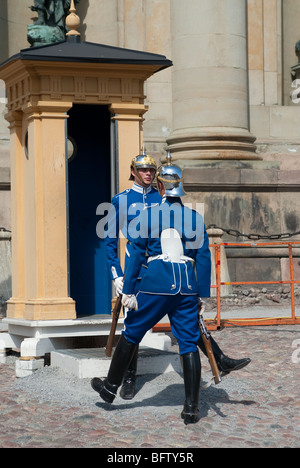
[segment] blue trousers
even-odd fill
[[[138,345],[141,341],[148,330],[152,329],[165,315],[168,315],[170,322],[173,336],[177,339],[181,355],[188,353],[197,351],[197,343],[200,337],[200,333],[198,323],[198,299],[195,295],[187,296],[179,294],[173,295],[159,295],[143,293],[139,292],[137,296],[138,306],[138,311],[129,310],[126,315],[124,322],[124,328],[123,333],[128,341]]]

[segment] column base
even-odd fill
[[[189,133],[175,133],[167,139],[168,147],[174,161],[181,159],[194,160],[262,160],[261,156],[256,153],[256,145],[253,145],[256,139],[247,129],[213,128],[208,127],[198,131]]]
[[[75,302],[72,298],[60,299],[39,299],[29,300],[12,298],[7,301],[7,310],[6,314],[7,318],[31,320],[51,320],[72,319],[76,319],[76,313]]]
[[[24,320],[57,320],[72,319],[76,319],[76,314],[75,301],[70,298],[63,299],[60,298],[56,299],[41,299],[27,300],[25,303]]]
[[[7,302],[7,306],[6,317],[9,318],[16,318],[16,319],[20,318],[24,318],[25,305],[25,301],[21,299],[17,299],[12,297]]]

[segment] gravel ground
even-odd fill
[[[299,398],[300,370],[300,326],[230,328],[213,334],[223,351],[232,357],[251,357],[252,361],[249,366],[224,378],[220,385],[202,388],[200,395],[200,422],[194,425],[185,426],[180,418],[184,397],[183,377],[175,372],[165,374],[140,376],[137,382],[137,393],[133,401],[127,402],[118,397],[113,405],[105,404],[90,386],[90,380],[71,377],[52,367],[45,367],[27,378],[17,379],[14,372],[15,357],[8,358],[7,364],[0,365],[0,448],[89,448],[93,447],[114,450],[118,448],[173,448],[272,448],[299,448],[300,410]],[[207,360],[202,355],[203,377],[202,385],[210,381],[211,375]]]
[[[88,410],[95,410],[95,406],[102,406],[109,407],[113,410],[122,410],[126,409],[139,411],[139,408],[146,406],[151,406],[153,413],[160,412],[160,406],[177,406],[182,409],[184,394],[183,379],[182,375],[174,372],[158,375],[151,374],[137,377],[137,393],[133,401],[127,402],[117,396],[113,405],[111,406],[104,404],[96,392],[91,389],[90,379],[78,379],[72,376],[68,376],[59,369],[50,367],[46,367],[36,372],[31,376],[16,380],[15,387],[16,390],[21,390],[29,395],[29,399],[37,399],[41,403],[46,403],[68,407],[79,406]],[[244,397],[251,397],[252,392],[249,388],[245,379],[239,379],[235,378],[234,381],[224,378],[222,383],[222,391],[220,386],[218,388],[218,398],[221,390],[224,394],[230,394],[233,390]],[[214,395],[217,387],[209,385],[209,388],[202,388],[202,394],[205,394],[205,399],[208,403],[212,403],[214,399]],[[202,379],[201,385],[204,387],[210,383],[210,375],[206,372],[206,378]],[[170,393],[172,397],[170,400]]]

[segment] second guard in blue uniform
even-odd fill
[[[119,230],[127,240],[125,262],[125,270],[131,254],[133,236],[136,237],[137,233],[136,218],[144,211],[159,205],[163,202],[158,190],[151,186],[157,168],[156,163],[150,156],[143,154],[132,159],[130,180],[134,181],[132,188],[128,189],[113,197],[112,206],[108,218],[108,234],[105,239],[108,261],[112,279],[115,285],[117,296],[122,292],[123,284],[123,271],[121,267],[118,252]],[[198,252],[197,260],[201,275],[198,282],[198,294],[202,299],[210,297],[211,259],[209,247],[209,239],[204,225],[204,234],[203,245]],[[211,337],[212,348],[220,371],[224,375],[249,365],[250,359],[232,359],[225,355],[213,338]],[[132,399],[135,391],[138,351],[138,347],[126,373],[120,395],[123,399]],[[140,287],[140,282],[143,275],[147,270],[147,260],[145,256],[142,261],[142,265],[135,283],[134,292],[137,293]],[[206,350],[201,335],[197,344],[202,352],[207,356]]]
[[[104,381],[95,377],[91,383],[104,401],[112,403],[122,382],[124,375],[139,344],[146,332],[168,313],[173,334],[177,338],[182,359],[186,400],[182,413],[185,424],[194,423],[199,420],[198,405],[200,387],[201,365],[197,346],[200,336],[198,321],[198,305],[201,279],[200,254],[204,239],[204,224],[201,216],[183,205],[179,197],[183,195],[182,176],[180,168],[171,164],[162,167],[157,179],[160,193],[164,198],[161,204],[143,212],[139,218],[140,235],[132,240],[131,256],[127,268],[123,291],[122,303],[129,309],[124,322],[125,327],[115,351],[107,377]],[[142,279],[137,297],[135,287],[146,252],[148,253],[147,271]],[[195,276],[194,265],[197,273]]]

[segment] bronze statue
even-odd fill
[[[71,0],[34,0],[34,6],[30,7],[32,11],[37,11],[38,15],[38,19],[35,23],[35,25],[39,25],[58,26],[63,28],[65,27],[64,20],[65,17],[69,12]],[[75,0],[75,4],[79,2],[79,0]]]
[[[71,0],[34,0],[34,6],[30,7],[32,11],[36,11],[38,14],[38,18],[33,24],[28,26],[27,38],[32,47],[44,45],[59,42],[64,40],[66,31],[65,22],[65,18],[69,13],[71,2]],[[80,0],[75,0],[74,4],[78,4]]]

